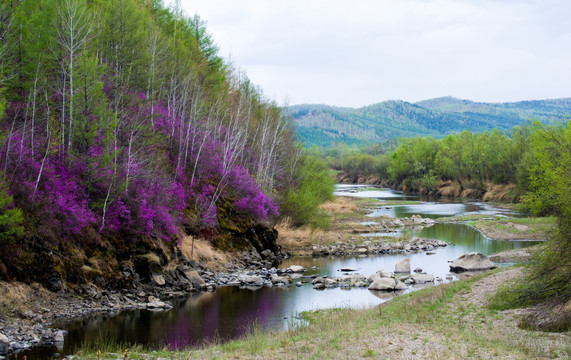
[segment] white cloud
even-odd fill
[[[266,94],[279,102],[288,98],[290,103],[324,103],[341,106],[360,106],[390,99],[414,101],[445,95],[450,95],[481,101],[507,101],[538,98],[570,97],[568,86],[571,81],[571,21],[571,3],[567,0],[504,1],[484,0],[391,0],[387,1],[359,0],[348,1],[332,0],[181,0],[187,15],[199,14],[208,23],[207,28],[220,48],[220,54],[226,58],[231,57],[235,64],[246,71],[251,80],[262,88]]]

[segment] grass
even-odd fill
[[[502,218],[498,217],[493,220],[473,220],[468,222],[469,225],[473,226],[485,234],[488,238],[503,240],[546,240],[556,227],[556,217],[535,217],[513,218]]]
[[[500,311],[474,305],[468,300],[475,284],[490,274],[497,274],[499,270],[488,274],[422,290],[400,296],[376,308],[367,310],[333,309],[306,312],[301,315],[308,321],[310,325],[286,331],[264,331],[259,327],[255,327],[244,338],[221,344],[215,344],[198,349],[188,349],[180,352],[160,350],[161,357],[183,359],[295,359],[397,358],[440,359],[489,358],[518,358],[564,357],[570,355],[568,337],[562,338],[543,333],[529,332],[519,329],[506,328],[501,322],[504,316]],[[147,358],[152,351],[133,348],[130,353],[130,358]],[[95,347],[89,347],[81,352],[83,358],[95,358]],[[122,355],[121,348],[108,348],[104,351]],[[160,357],[153,352],[152,357]]]

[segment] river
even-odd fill
[[[56,324],[69,332],[62,347],[39,347],[23,352],[20,356],[27,355],[29,359],[48,358],[54,353],[71,354],[82,344],[111,340],[118,343],[138,343],[157,348],[165,346],[175,349],[216,341],[223,341],[240,337],[255,326],[264,329],[282,329],[305,325],[298,315],[301,311],[337,307],[363,308],[375,306],[394,297],[395,293],[370,291],[364,288],[314,290],[309,282],[301,286],[263,288],[255,291],[233,287],[220,287],[216,292],[192,295],[187,298],[175,300],[171,310],[154,312],[146,310],[125,311],[113,314],[105,314],[79,320],[67,321]],[[357,269],[358,273],[369,275],[381,269],[393,271],[395,264],[406,258],[410,258],[411,270],[419,266],[427,273],[436,275],[442,283],[457,279],[456,275],[449,273],[448,262],[467,252],[477,251],[487,255],[505,250],[528,246],[536,243],[527,241],[497,241],[489,239],[467,225],[455,223],[438,223],[411,234],[420,237],[434,238],[449,242],[449,246],[436,249],[433,256],[423,252],[392,255],[380,255],[314,258],[304,257],[284,260],[280,267],[287,267],[293,264],[302,265],[308,269],[305,275],[321,275],[340,276],[340,268],[349,267]],[[415,214],[431,218],[472,214],[511,216],[518,215],[482,202],[422,201],[417,205],[380,206],[371,211],[371,223],[374,223],[374,216],[408,217]],[[369,190],[370,186],[348,185],[337,185],[336,195],[364,197],[382,200],[419,200],[419,198],[388,190],[379,189]],[[413,286],[404,292],[414,291],[422,286]],[[363,236],[376,236],[389,234],[367,234]]]

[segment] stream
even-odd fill
[[[134,310],[96,316],[84,319],[62,322],[55,325],[68,331],[62,347],[37,347],[20,353],[20,356],[27,355],[29,359],[48,359],[56,352],[62,355],[71,354],[83,344],[111,340],[118,343],[138,343],[157,348],[165,346],[175,349],[216,341],[224,341],[240,337],[254,327],[279,330],[305,325],[304,321],[299,319],[298,314],[303,311],[336,307],[362,308],[375,306],[394,297],[395,293],[372,291],[362,288],[314,290],[310,282],[300,286],[263,288],[255,291],[233,287],[220,287],[213,293],[201,293],[173,301],[174,307],[167,311]],[[497,241],[489,239],[473,228],[461,223],[438,223],[418,231],[412,231],[413,236],[445,240],[450,246],[434,249],[434,256],[422,252],[401,254],[313,258],[301,257],[284,260],[279,266],[301,265],[309,270],[303,275],[320,275],[341,276],[340,268],[348,267],[357,269],[357,274],[370,275],[381,269],[393,272],[395,264],[406,258],[410,259],[411,269],[422,268],[426,273],[435,275],[443,283],[457,279],[457,275],[449,273],[448,262],[467,252],[477,251],[487,255],[501,251],[529,246],[538,242],[524,241]],[[461,202],[428,200],[414,205],[381,206],[371,210],[371,224],[375,216],[408,217],[414,214],[432,218],[473,214],[516,216],[512,211],[500,209],[486,203],[465,201]],[[358,185],[337,185],[335,195],[364,197],[382,200],[419,200],[418,197],[404,195],[397,192]],[[414,285],[404,292],[412,291],[429,285]],[[361,236],[390,236],[390,234],[364,234]]]

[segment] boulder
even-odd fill
[[[145,304],[146,308],[151,309],[168,309],[172,308],[172,306],[164,302],[159,300],[159,299],[152,296],[149,297],[149,302]]]
[[[381,278],[382,277],[377,274],[372,274],[367,278],[367,282],[370,283],[374,282],[376,280]]]
[[[273,285],[283,284],[287,285],[291,283],[292,281],[289,277],[285,276],[279,276],[275,274],[272,274],[271,277],[271,281]]]
[[[152,273],[152,280],[159,286],[164,286],[166,283],[165,277],[163,275],[155,273]]]
[[[317,283],[313,285],[313,289],[320,290],[325,289],[325,284],[321,283]]]
[[[348,267],[344,267],[340,269],[340,271],[345,272],[354,272],[358,270],[355,268]]]
[[[414,269],[414,272],[417,273],[421,273],[423,270],[420,268],[418,267]]]
[[[368,288],[370,290],[388,291],[392,291],[395,290],[395,286],[396,284],[395,279],[391,278],[380,278],[373,281]]]
[[[377,272],[378,275],[383,278],[394,278],[394,273],[382,270]]]
[[[1,333],[0,334],[0,355],[4,355],[8,353],[10,349],[10,341],[8,337]]]
[[[304,266],[296,265],[292,265],[286,270],[288,270],[293,273],[302,273],[306,271],[306,268],[302,267]]]
[[[184,278],[185,276],[189,281],[192,284],[193,288],[199,289],[203,287],[206,284],[204,280],[199,274],[196,270],[189,270],[191,269],[183,271]]]
[[[66,331],[62,330],[58,330],[55,334],[53,338],[53,341],[57,343],[61,343],[64,342],[64,338],[67,333]]]
[[[419,284],[421,284],[431,282],[435,281],[434,280],[434,276],[430,274],[420,274],[416,273],[411,276],[412,280],[414,280],[414,283]]]
[[[407,258],[403,260],[395,265],[395,273],[410,273],[410,260]]]
[[[471,253],[467,253],[461,256],[450,263],[450,270],[453,272],[476,271],[486,270],[496,268],[493,264],[487,257],[480,253],[475,252]]]
[[[258,286],[263,286],[264,282],[263,278],[260,276],[258,276],[240,275],[239,277],[238,275],[238,279],[241,283],[245,285],[257,287]]]
[[[396,280],[395,286],[394,289],[396,291],[401,290],[405,290],[407,289],[407,285],[401,281],[400,280]]]

